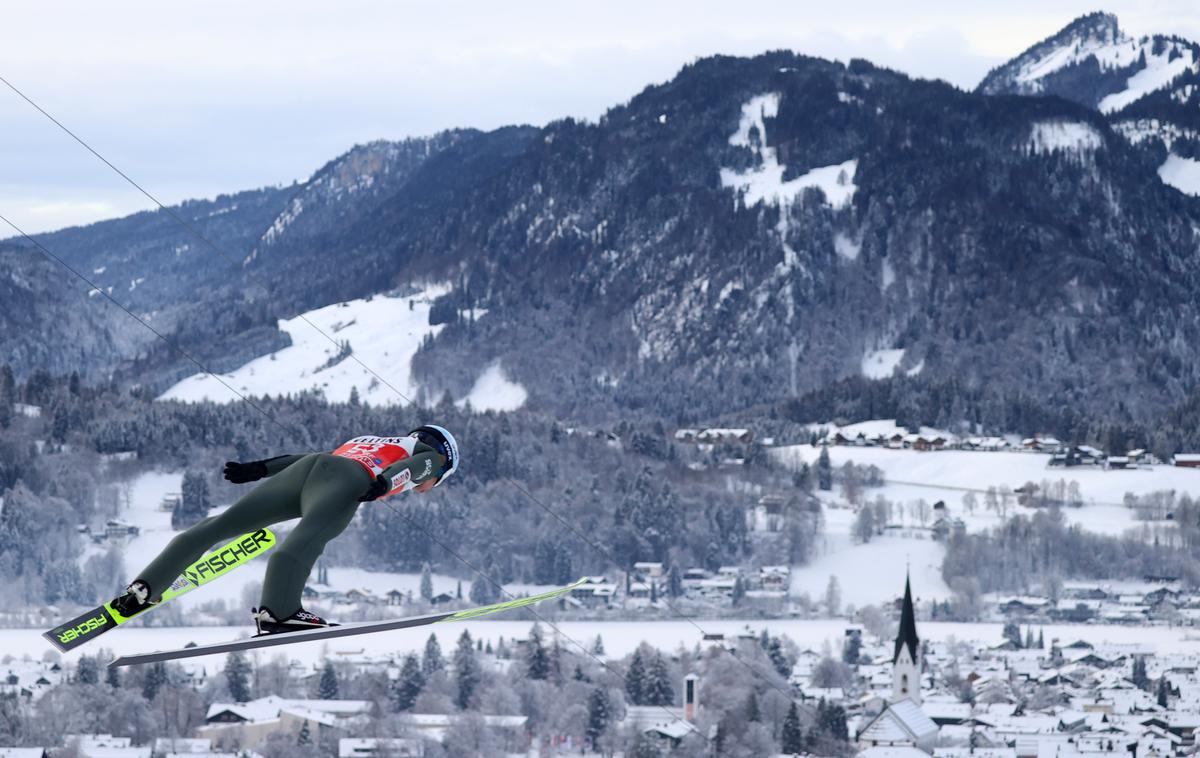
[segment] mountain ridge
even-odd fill
[[[901,351],[896,370],[926,382],[954,379],[983,394],[1022,391],[1117,417],[1143,419],[1184,399],[1197,384],[1196,240],[1197,202],[1162,184],[1154,158],[1116,134],[1109,119],[1091,107],[1055,98],[983,95],[909,77],[856,59],[847,65],[776,50],[753,58],[713,57],[699,60],[587,124],[565,118],[544,127],[453,133],[388,183],[379,179],[388,142],[355,149],[329,164],[288,199],[273,198],[276,215],[263,226],[244,267],[269,279],[269,292],[229,285],[223,300],[201,301],[197,313],[219,302],[228,322],[215,341],[201,329],[186,331],[186,343],[222,357],[221,343],[306,309],[424,281],[451,281],[447,305],[484,308],[482,320],[452,321],[416,358],[413,368],[425,383],[461,398],[484,367],[502,360],[505,372],[530,390],[532,407],[566,416],[598,419],[641,414],[684,421],[793,397],[859,374],[878,351]],[[137,375],[157,387],[179,375],[179,363],[167,350],[150,350],[135,365]],[[306,191],[328,202],[318,216],[296,215],[268,241],[262,238]],[[317,191],[343,167],[339,186],[383,187],[374,195]],[[1002,409],[976,409],[977,423],[1002,423]]]

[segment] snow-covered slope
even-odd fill
[[[930,539],[927,533],[915,529],[877,537],[865,544],[856,544],[850,535],[856,512],[844,507],[832,507],[827,502],[824,508],[825,531],[817,555],[806,565],[792,568],[790,591],[794,595],[807,594],[813,601],[821,601],[832,576],[837,578],[843,603],[857,607],[888,602],[895,597],[895,589],[879,577],[899,577],[908,571],[924,599],[947,599],[953,594],[942,577],[941,569],[945,551],[941,543]]]
[[[411,374],[411,361],[425,337],[439,333],[441,326],[429,326],[430,303],[450,288],[446,285],[430,285],[417,294],[401,297],[380,296],[334,304],[279,322],[279,328],[291,337],[291,346],[251,361],[221,378],[240,393],[253,396],[290,394],[319,389],[329,401],[346,402],[355,387],[361,400],[376,405],[405,404],[403,396],[415,400],[419,389]],[[177,383],[158,398],[164,400],[231,402],[239,399],[227,388],[207,374],[196,374]],[[396,389],[392,390],[337,347],[320,332],[349,347],[354,355]]]
[[[1174,154],[1169,154],[1166,160],[1158,169],[1158,173],[1163,182],[1189,195],[1200,195],[1200,161],[1195,159],[1182,157]]]
[[[909,507],[922,499],[929,505],[944,500],[952,517],[963,519],[970,531],[998,525],[1002,515],[984,508],[982,492],[990,487],[1016,489],[1028,482],[1040,484],[1043,480],[1077,482],[1084,506],[1062,510],[1068,522],[1080,524],[1085,530],[1116,535],[1148,525],[1136,519],[1134,511],[1122,505],[1126,493],[1142,496],[1156,491],[1174,490],[1177,496],[1186,493],[1200,498],[1200,471],[1165,465],[1109,471],[1094,467],[1049,468],[1049,455],[1025,452],[945,451],[922,452],[874,447],[834,446],[827,448],[834,468],[851,461],[860,465],[874,465],[882,470],[886,485],[866,491],[867,499],[880,495],[902,507],[895,520],[906,525],[919,515]],[[771,456],[786,465],[815,464],[821,448],[808,445],[778,447],[770,451]],[[865,433],[890,432],[889,421],[875,421],[844,428],[851,433],[860,427]],[[979,505],[973,512],[966,512],[962,500],[971,491]],[[1013,505],[1007,514],[1029,513],[1033,510]],[[840,494],[835,486],[831,502],[839,502]]]
[[[778,115],[779,93],[767,93],[753,98],[744,104],[738,129],[729,139],[729,145],[748,148],[758,155],[758,165],[744,172],[722,167],[720,174],[722,185],[743,193],[745,205],[752,206],[761,203],[783,208],[794,202],[804,189],[819,188],[831,206],[838,209],[848,206],[857,188],[853,182],[857,167],[857,159],[851,159],[838,164],[813,168],[802,175],[787,181],[783,180],[787,167],[779,162],[776,148],[768,146],[765,119],[773,119]],[[780,232],[787,231],[788,216],[786,212],[780,215]]]
[[[1080,153],[1096,150],[1103,146],[1103,136],[1090,124],[1076,122],[1044,121],[1033,124],[1030,135],[1030,145],[1035,153],[1071,152]]]
[[[1186,40],[1155,35],[1133,39],[1119,28],[1116,16],[1095,12],[1077,19],[1053,36],[1033,46],[1007,63],[990,72],[977,89],[984,94],[1057,95],[1098,109],[1105,113],[1114,113],[1147,95],[1170,86],[1182,74],[1200,71],[1200,48]]]
[[[521,385],[511,381],[504,373],[498,361],[489,366],[476,381],[468,395],[456,403],[461,406],[468,404],[476,411],[511,411],[520,408],[525,402],[528,396],[526,391]]]

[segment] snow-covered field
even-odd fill
[[[969,527],[993,523],[997,515],[984,512],[981,491],[993,486],[1015,489],[1030,481],[1041,484],[1042,480],[1078,482],[1085,507],[1064,509],[1065,518],[1093,531],[1114,534],[1142,525],[1122,503],[1126,492],[1142,495],[1167,489],[1200,497],[1200,470],[1163,465],[1112,471],[1090,467],[1048,468],[1049,455],[1022,452],[942,451],[921,452],[873,447],[831,446],[829,451],[831,462],[836,468],[849,461],[880,467],[887,483],[884,487],[866,490],[868,498],[880,495],[895,502],[908,503],[923,498],[928,504],[944,499],[954,517],[965,519]],[[785,464],[815,463],[821,448],[808,445],[777,447],[770,454]],[[963,512],[962,497],[971,490],[980,504],[974,516]]]
[[[822,599],[831,576],[837,576],[843,604],[860,607],[893,600],[902,589],[902,578],[906,569],[911,572],[913,586],[925,600],[950,598],[951,593],[940,572],[945,550],[940,543],[923,536],[884,535],[864,544],[855,544],[850,534],[855,512],[847,508],[835,508],[825,504],[825,531],[821,551],[809,564],[792,568],[790,591],[794,595],[807,594],[814,602]]]
[[[242,394],[275,396],[319,388],[329,401],[346,402],[355,386],[362,401],[380,405],[402,404],[406,401],[351,358],[326,366],[338,353],[338,348],[312,325],[339,343],[348,342],[358,358],[408,398],[415,398],[418,388],[411,374],[411,361],[425,336],[438,334],[442,326],[429,326],[429,313],[432,301],[450,289],[447,285],[434,285],[411,297],[376,297],[333,304],[279,322],[279,328],[293,339],[290,346],[247,363],[231,373],[221,375],[221,379]],[[239,399],[227,388],[207,374],[196,374],[177,383],[159,398],[166,400],[232,402]]]
[[[950,591],[940,573],[944,547],[919,526],[932,517],[928,507],[922,511],[917,504],[944,501],[951,517],[963,519],[969,531],[984,529],[999,524],[1002,515],[985,507],[983,491],[990,487],[1015,489],[1030,481],[1040,484],[1043,480],[1077,482],[1084,502],[1083,508],[1064,508],[1065,519],[1095,533],[1118,535],[1147,525],[1122,503],[1125,492],[1142,495],[1158,490],[1173,490],[1200,498],[1200,470],[1161,466],[1148,469],[1108,470],[1086,467],[1068,469],[1047,467],[1048,455],[1019,452],[938,451],[922,452],[871,447],[829,446],[830,461],[835,468],[849,462],[881,468],[886,485],[864,490],[867,501],[881,496],[901,507],[893,509],[892,522],[907,527],[873,539],[868,544],[856,544],[850,533],[856,515],[846,505],[839,486],[822,496],[826,529],[816,557],[806,566],[792,568],[791,594],[804,594],[819,602],[831,576],[837,576],[843,603],[859,606],[892,600],[898,591],[889,584],[879,582],[880,577],[900,577],[911,570],[914,588],[926,599],[949,597]],[[786,465],[815,464],[822,448],[806,445],[773,448],[769,454]],[[887,419],[848,426],[846,430],[868,433],[889,432],[895,424]],[[962,500],[969,490],[978,503],[973,512],[967,512]],[[1006,513],[1032,514],[1033,510],[1016,505],[1013,497]]]

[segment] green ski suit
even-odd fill
[[[269,609],[276,618],[287,618],[300,609],[303,586],[326,544],[341,533],[350,523],[363,497],[373,484],[373,475],[362,462],[330,453],[313,453],[278,457],[265,461],[268,479],[218,515],[205,518],[173,538],[165,549],[137,576],[150,587],[151,597],[157,597],[192,563],[214,544],[291,518],[301,518],[269,558],[260,604]],[[438,474],[445,460],[441,454],[421,442],[413,442],[410,456],[396,461],[376,474],[394,482],[404,482],[387,494],[404,491]]]

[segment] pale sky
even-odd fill
[[[748,56],[781,47],[842,62],[858,56],[915,76],[942,79],[972,89],[988,70],[1093,9],[1114,12],[1129,34],[1167,33],[1200,40],[1200,6],[1192,0],[1126,0],[1099,5],[1065,0],[1013,0],[965,5],[959,0],[868,0],[860,2],[626,2],[448,2],[437,4],[257,0],[195,4],[152,2],[52,2],[8,4],[0,30],[0,73],[166,203],[303,179],[357,142],[425,135],[451,127],[493,128],[510,123],[542,124],[565,116],[592,119],[651,84],[669,80],[686,62],[716,53]],[[0,86],[0,213],[32,232],[132,213],[152,204],[8,89]]]

